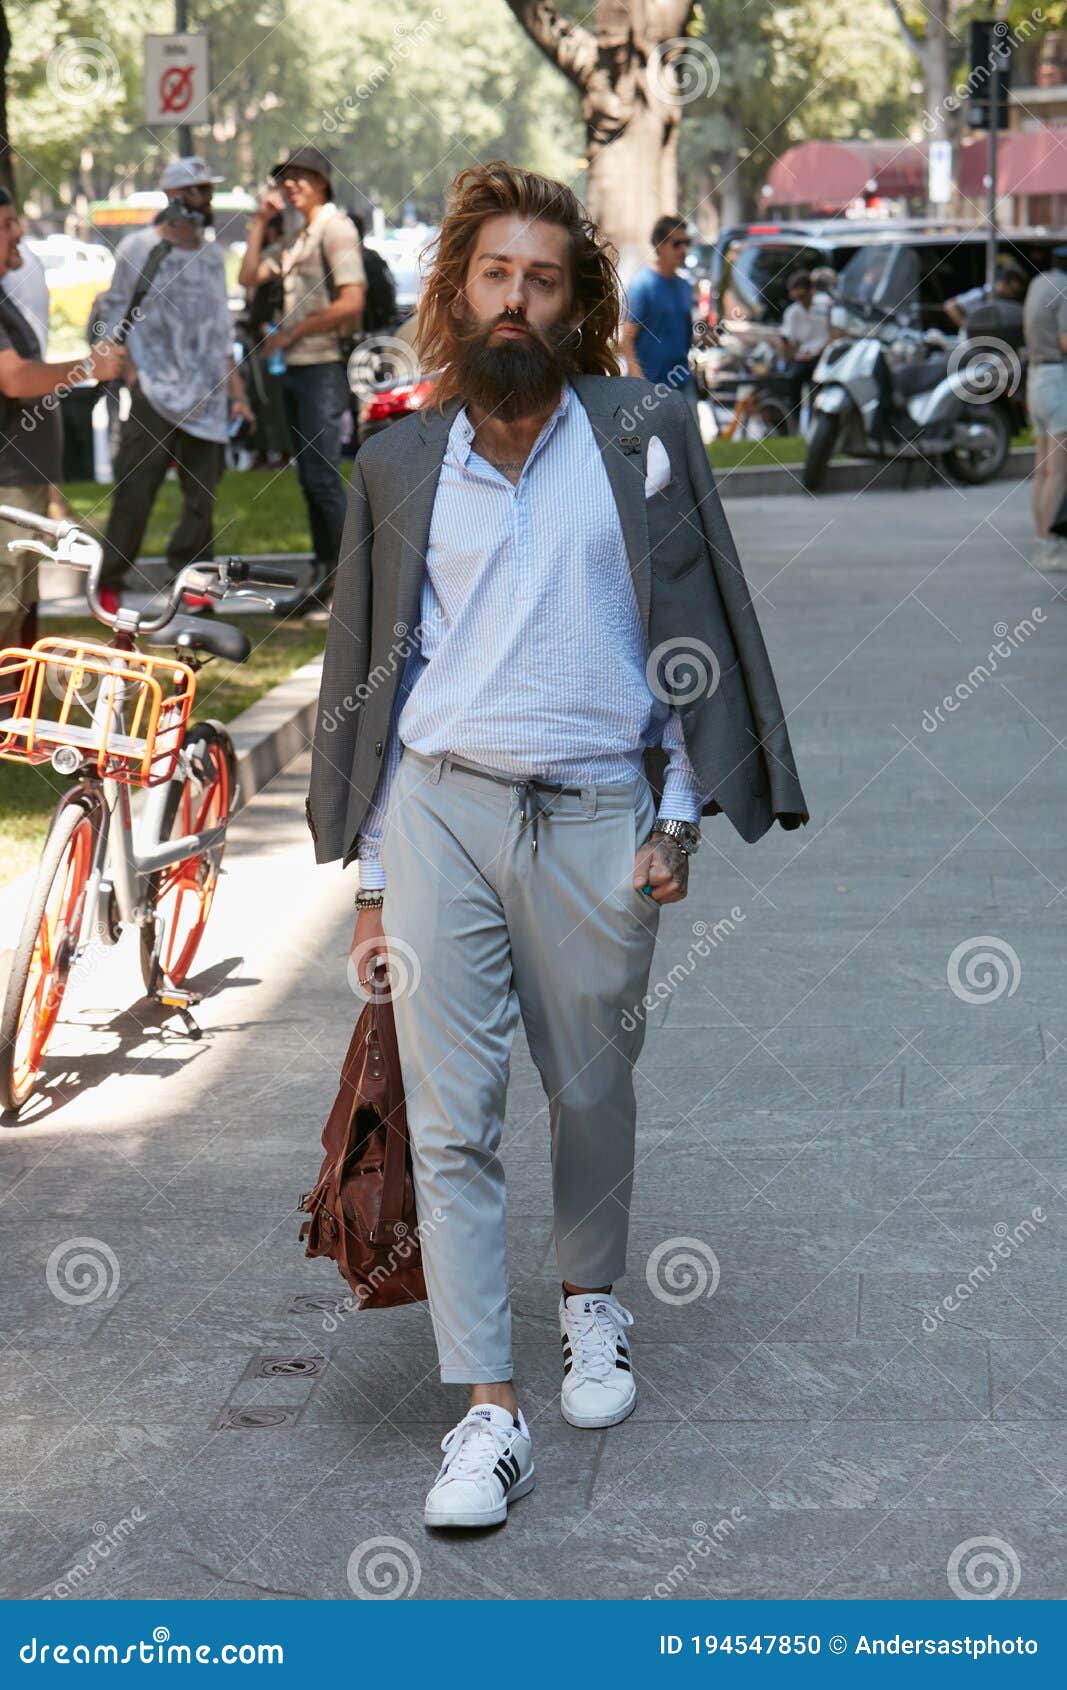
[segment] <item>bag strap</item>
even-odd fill
[[[115,332],[110,338],[118,345],[124,345],[135,323],[136,315],[147,294],[155,276],[167,255],[173,250],[173,243],[165,238],[161,238],[150,252],[141,271],[126,311]]]
[[[393,1230],[404,1220],[406,1175],[408,1163],[408,1132],[405,1103],[401,1087],[396,1103],[382,1121],[385,1148],[380,1205],[374,1231]],[[400,1064],[387,972],[381,964],[374,971],[375,994],[370,1001],[374,1037],[378,1040],[387,1073],[399,1074]]]

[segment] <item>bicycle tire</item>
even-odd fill
[[[145,992],[152,996],[163,982],[179,987],[188,975],[201,941],[218,881],[226,841],[220,845],[152,875],[147,896],[153,919],[140,928],[140,959]],[[229,821],[235,805],[238,789],[236,755],[230,735],[220,723],[207,721],[191,725],[184,744],[202,770],[211,770],[212,779],[206,781],[194,770],[181,785],[174,784],[168,792],[161,824],[161,841]],[[183,901],[195,900],[190,922],[184,932],[179,922]],[[173,892],[173,908],[167,905]],[[199,789],[200,801],[193,807]]]
[[[0,1014],[0,1113],[17,1112],[31,1095],[59,1014],[74,960],[73,949],[82,920],[85,893],[101,827],[105,824],[106,812],[101,799],[98,804],[82,796],[61,803],[51,824],[13,958]],[[43,935],[50,899],[65,866],[74,872],[61,897],[62,917],[54,933]],[[59,964],[33,981],[35,959],[39,966],[42,936],[47,938],[48,954]],[[24,1035],[31,980],[38,1003],[28,1040]],[[50,988],[47,983],[51,974],[56,975]]]

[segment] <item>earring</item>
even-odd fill
[[[577,336],[577,345],[579,346],[582,344],[583,334],[580,324],[572,333]]]

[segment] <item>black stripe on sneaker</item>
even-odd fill
[[[616,1370],[623,1370],[631,1374],[632,1370],[629,1360],[619,1359],[616,1363]]]
[[[493,1471],[494,1476],[498,1478],[506,1494],[516,1480],[509,1466],[505,1466],[505,1458],[500,1459]]]

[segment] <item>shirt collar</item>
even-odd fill
[[[455,416],[449,435],[448,449],[461,467],[466,467],[472,447],[475,430],[467,414],[467,409],[464,405]],[[562,385],[560,399],[554,410],[546,421],[535,445],[535,449],[541,445],[555,427],[558,420],[567,412],[573,390],[566,378]]]

